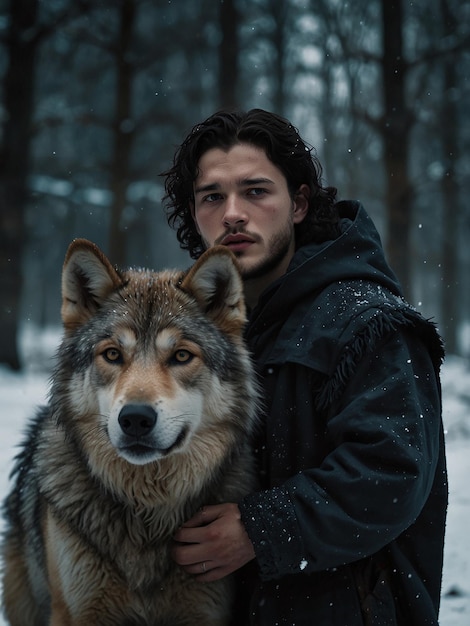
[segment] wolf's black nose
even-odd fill
[[[149,405],[129,404],[124,406],[121,410],[118,419],[120,425],[123,432],[130,437],[146,436],[153,428],[157,420],[157,412]]]

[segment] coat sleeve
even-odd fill
[[[304,467],[275,488],[248,495],[240,504],[242,519],[256,552],[261,577],[266,580],[302,572],[310,573],[335,568],[373,554],[396,538],[416,520],[428,498],[433,483],[439,451],[439,434],[441,426],[440,388],[432,361],[420,340],[413,336],[412,331],[400,330],[382,341],[359,362],[341,397],[329,414],[325,427],[328,449],[320,461]],[[309,432],[309,424],[304,424],[304,433]],[[316,420],[312,410],[309,420]],[[303,449],[309,442],[302,441]]]

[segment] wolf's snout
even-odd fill
[[[144,436],[150,433],[157,421],[157,413],[151,406],[135,404],[124,405],[119,414],[118,421],[122,430],[127,436],[134,437]]]

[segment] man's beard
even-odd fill
[[[293,236],[292,227],[289,223],[283,230],[272,237],[268,244],[268,252],[265,258],[261,259],[256,265],[250,267],[244,268],[242,264],[241,269],[242,278],[246,281],[260,278],[274,271],[284,260],[289,253]],[[238,254],[235,252],[235,256],[243,258],[243,251]]]

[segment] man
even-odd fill
[[[254,444],[259,461],[260,489],[238,502],[207,506],[181,528],[175,538],[174,559],[188,572],[207,582],[237,572],[250,596],[246,618],[238,608],[233,624],[358,626],[363,625],[437,625],[438,621],[447,494],[447,484],[440,399],[439,368],[444,354],[435,328],[402,299],[400,286],[385,260],[379,237],[363,207],[357,202],[336,202],[336,189],[322,186],[320,164],[289,121],[259,109],[244,113],[218,112],[192,130],[175,155],[173,167],[166,173],[167,211],[182,246],[196,259],[203,250],[217,244],[227,245],[237,256],[243,276],[250,315],[246,334],[264,390],[265,410],[258,439]]]

